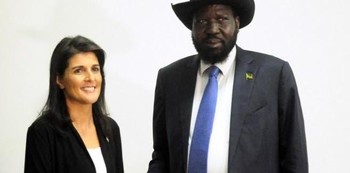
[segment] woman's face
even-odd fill
[[[63,89],[65,96],[67,105],[74,104],[91,104],[95,103],[98,99],[101,91],[102,77],[98,60],[96,56],[93,52],[81,52],[69,58],[68,62],[68,66],[65,70],[63,76],[58,76],[56,81],[60,88]]]

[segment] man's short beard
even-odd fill
[[[201,43],[192,36],[192,39],[194,46],[198,53],[200,58],[205,62],[208,63],[213,64],[225,61],[227,58],[229,54],[235,45],[236,44],[237,36],[238,32],[236,30],[233,38],[228,41],[226,45],[225,43],[222,48],[219,50],[208,47],[204,44]]]

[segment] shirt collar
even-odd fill
[[[225,61],[213,64],[216,66],[220,69],[222,75],[224,76],[228,73],[231,66],[232,66],[236,56],[236,47],[235,45],[229,54]],[[206,70],[208,68],[213,65],[211,64],[205,63],[202,59],[200,62],[200,74],[203,75],[203,74]]]

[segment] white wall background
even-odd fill
[[[146,172],[152,151],[152,113],[154,89],[157,72],[159,68],[185,56],[195,53],[190,37],[190,31],[185,28],[176,17],[171,8],[170,3],[182,2],[178,0],[98,0],[0,0],[0,161],[0,173],[16,173],[23,172],[26,133],[27,128],[35,119],[46,99],[48,91],[49,64],[51,53],[58,42],[65,36],[74,36],[78,34],[91,38],[106,50],[108,59],[106,63],[107,101],[111,115],[120,125],[122,136],[125,172],[130,173]],[[350,139],[350,96],[349,91],[350,43],[350,3],[346,0],[256,0],[256,14],[252,23],[240,31],[238,43],[242,48],[272,54],[290,62],[296,77],[303,106],[307,137],[310,168],[310,173],[349,173]]]

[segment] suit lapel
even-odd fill
[[[229,148],[229,165],[228,171],[233,170],[232,168],[233,164],[232,164],[239,140],[241,130],[243,126],[244,118],[247,113],[248,109],[249,99],[253,86],[254,82],[254,76],[256,76],[258,69],[258,67],[254,61],[253,57],[249,56],[246,51],[243,50],[237,46],[236,65],[234,80],[233,94],[232,99],[231,114]]]
[[[185,172],[187,167],[188,145],[189,133],[190,129],[191,119],[193,100],[195,88],[198,69],[199,64],[199,60],[198,56],[191,57],[191,61],[187,64],[185,68],[180,75],[180,80],[179,84],[183,86],[178,87],[180,88],[179,103],[180,106],[178,110],[180,111],[180,124],[182,127],[182,133],[181,131],[182,137],[182,143],[183,153],[182,157],[184,170]]]

